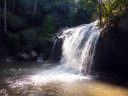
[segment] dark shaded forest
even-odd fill
[[[36,52],[38,56],[39,54],[43,53],[45,58],[49,58],[51,50],[53,43],[53,38],[58,31],[59,30],[63,28],[73,27],[78,25],[93,22],[96,17],[96,10],[97,0],[88,0],[90,1],[82,0],[54,0],[0,0],[0,51],[0,57],[5,58],[9,57],[10,58],[17,58],[18,55],[23,53],[27,53]],[[29,55],[28,58],[30,57]]]

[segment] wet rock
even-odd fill
[[[43,55],[45,54],[41,54],[38,58],[37,56],[37,62],[39,63],[43,63],[44,61]]]
[[[32,50],[34,51],[31,51],[30,55],[31,53],[31,58],[35,58],[38,54],[37,55],[36,51]]]
[[[97,72],[108,75],[112,75],[113,74],[120,77],[120,78],[124,78],[124,79],[128,80],[128,76],[127,78],[126,76],[128,72],[127,70],[128,66],[128,59],[127,61],[128,57],[128,32],[125,31],[128,31],[127,26],[128,24],[120,28],[116,27],[105,30],[104,34],[103,31],[101,34],[103,33],[103,36],[100,36],[96,49],[96,52],[94,58],[94,62],[92,63],[94,63],[92,67],[93,74],[97,73]],[[122,24],[122,25],[127,23],[126,21],[125,23],[125,19],[127,21],[125,18],[122,22],[121,20]],[[126,30],[124,31],[121,30]]]
[[[23,59],[28,60],[30,59],[30,54],[24,53],[18,55],[21,56]]]
[[[13,59],[11,58],[6,58],[2,60],[1,61],[1,62],[8,63],[14,62],[13,61]]]
[[[120,27],[122,31],[127,31],[128,33],[128,18],[125,18],[121,20],[120,23]]]

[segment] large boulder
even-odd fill
[[[120,22],[120,27],[118,26],[116,26],[108,28],[102,32],[101,33],[96,49],[96,52],[94,58],[94,63],[92,67],[92,73],[95,74],[99,74],[113,76],[111,77],[116,76],[122,78],[124,78],[124,80],[128,80],[127,74],[128,72],[127,68],[128,70],[128,30],[127,26],[128,22],[128,19],[125,18],[118,22]]]

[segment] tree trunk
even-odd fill
[[[100,1],[99,2],[99,15],[100,25],[101,27],[102,21],[102,14]]]
[[[4,31],[6,34],[7,30],[7,15],[6,17],[7,13],[7,2],[8,1],[4,0]]]
[[[37,0],[35,0],[33,13],[33,24],[32,24],[34,27],[35,20],[35,16],[37,4]]]
[[[12,13],[16,12],[15,11],[14,8],[15,10],[15,0],[13,0],[13,4]]]
[[[108,13],[104,3],[102,1],[101,3],[103,7],[106,12],[107,13]]]
[[[100,3],[104,9],[107,15],[109,15],[106,8],[104,2],[103,4],[102,0],[100,0]]]

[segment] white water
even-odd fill
[[[93,62],[93,56],[95,52],[95,49],[97,41],[99,37],[100,32],[97,28],[96,26],[97,22],[96,20],[95,22],[94,22],[90,24],[83,25],[76,27],[68,29],[62,32],[64,33],[58,38],[63,38],[64,40],[62,47],[62,54],[61,63],[64,64],[65,64],[70,67],[78,70],[83,73],[88,74],[90,70],[91,65]]]

